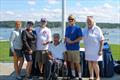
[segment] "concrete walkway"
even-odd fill
[[[16,80],[15,77],[15,75],[13,63],[2,63],[1,61],[0,66],[0,80]],[[112,78],[101,78],[101,80],[120,80],[120,75],[115,74]],[[25,75],[25,72],[26,62],[25,62],[22,69],[21,74],[21,75]],[[90,80],[87,78],[83,78],[83,80]],[[36,80],[38,79],[33,79]]]

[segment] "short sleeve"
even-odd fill
[[[80,28],[78,28],[78,32],[77,32],[79,37],[82,37],[83,36],[82,29]]]
[[[101,29],[99,28],[98,27],[99,33],[99,38],[98,36],[99,41],[105,40],[104,39],[104,37]]]
[[[65,33],[65,37],[67,37],[67,28],[66,26]]]
[[[52,41],[51,30],[49,28],[49,30],[48,34],[49,32],[48,37],[48,41]]]

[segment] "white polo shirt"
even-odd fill
[[[37,36],[36,49],[37,50],[47,50],[49,45],[50,44],[44,45],[42,44],[44,43],[52,40],[51,34],[51,30],[50,29],[46,27],[42,28],[40,27],[38,27],[35,29]]]
[[[88,28],[85,28],[83,32],[84,39],[85,49],[85,59],[89,61],[89,60],[92,61],[101,61],[102,59],[102,54],[100,57],[98,54],[99,49],[100,45],[100,41],[103,40],[104,40],[104,38],[103,34],[101,30],[98,26],[93,26],[92,29],[89,30]]]
[[[53,57],[56,58],[63,59],[63,54],[66,50],[65,44],[63,43],[58,44],[60,45],[55,46],[53,42],[52,45],[51,43],[48,49],[48,50],[52,52]]]

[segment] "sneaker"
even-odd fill
[[[82,80],[82,78],[79,78],[79,80]]]
[[[26,77],[28,78],[28,80],[32,80],[32,76]]]
[[[75,79],[75,76],[71,76],[70,79]]]
[[[75,80],[82,80],[82,78],[76,77]]]
[[[18,80],[22,80],[22,77],[20,76],[16,76],[16,79]]]

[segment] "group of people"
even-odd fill
[[[27,21],[27,26],[25,30],[21,30],[21,25],[23,24],[19,21],[16,21],[16,27],[14,31],[12,33],[10,39],[11,49],[13,56],[14,62],[14,66],[16,73],[16,79],[21,80],[22,78],[20,74],[21,69],[24,62],[24,55],[25,57],[27,62],[26,71],[26,76],[28,79],[32,79],[32,75],[34,75],[34,72],[37,65],[39,69],[38,69],[40,74],[44,74],[44,79],[46,80],[50,80],[50,75],[52,70],[51,70],[54,64],[58,65],[58,66],[62,64],[66,67],[68,67],[68,64],[71,71],[71,74],[70,79],[72,79],[76,78],[76,72],[79,80],[82,80],[82,75],[80,65],[80,50],[79,52],[80,46],[80,40],[84,40],[85,50],[85,58],[88,62],[89,71],[90,75],[89,79],[92,80],[94,80],[94,71],[96,75],[96,80],[100,80],[99,72],[100,72],[98,64],[98,61],[102,60],[102,51],[104,39],[104,37],[101,30],[97,25],[96,27],[95,21],[93,18],[93,16],[87,16],[86,27],[83,31],[80,27],[81,26],[79,26],[75,24],[76,20],[74,16],[69,14],[68,19],[69,24],[66,28],[64,42],[61,42],[59,33],[55,33],[53,36],[53,42],[52,39],[51,31],[47,26],[47,19],[45,18],[41,18],[40,22],[38,27],[33,30],[33,25],[35,24],[31,21]]]

